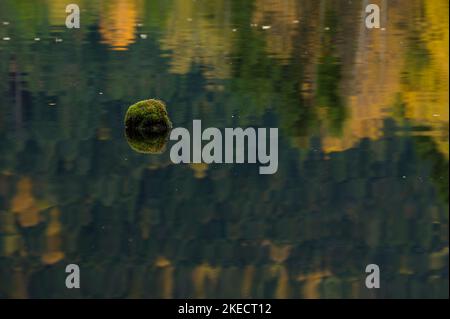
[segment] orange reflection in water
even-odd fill
[[[104,7],[100,12],[100,33],[102,37],[102,42],[108,44],[111,48],[111,50],[120,51],[127,50],[129,45],[135,42],[135,34],[137,18],[138,5],[138,1],[120,0],[113,0],[104,3]]]

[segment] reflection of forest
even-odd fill
[[[448,296],[448,1],[398,1],[391,4],[386,31],[367,33],[353,20],[361,11],[360,2],[342,4],[332,1],[285,1],[271,0],[239,1],[166,1],[162,3],[141,0],[79,1],[87,10],[82,29],[71,33],[62,30],[64,1],[48,1],[48,7],[37,10],[30,1],[0,1],[0,21],[11,21],[8,26],[0,26],[0,38],[7,35],[13,40],[0,44],[0,75],[8,80],[0,83],[0,297],[52,296],[141,297],[371,297],[363,287],[364,265],[374,262],[382,266],[387,288],[372,294],[385,297]],[[170,115],[177,127],[200,117],[206,126],[280,126],[280,171],[268,179],[243,166],[172,166],[166,155],[149,157],[132,153],[123,137],[122,118],[129,103],[154,96],[168,102]],[[83,264],[83,289],[77,293],[63,288],[64,272],[62,260]],[[410,23],[422,19],[426,27]],[[39,43],[32,42],[33,37],[42,37]],[[65,40],[54,44],[54,36]]]
[[[171,166],[155,170],[146,170],[147,160],[143,157],[137,157],[121,170],[103,166],[101,155],[120,150],[114,164],[126,153],[124,143],[92,141],[91,149],[97,149],[100,155],[91,157],[89,175],[81,174],[76,167],[68,168],[60,167],[58,172],[43,174],[40,169],[43,163],[36,162],[34,167],[17,165],[16,170],[29,173],[33,178],[2,174],[0,179],[2,198],[12,198],[12,203],[22,202],[2,212],[2,252],[0,280],[3,293],[10,291],[26,293],[30,296],[69,296],[73,294],[56,284],[63,272],[62,263],[48,269],[41,265],[55,263],[65,256],[83,266],[85,284],[78,296],[145,297],[227,296],[278,297],[368,297],[362,270],[367,263],[375,262],[383,267],[387,282],[382,296],[445,296],[448,261],[448,205],[438,199],[439,195],[430,178],[434,163],[415,151],[415,140],[408,138],[394,138],[388,134],[378,142],[364,141],[352,150],[331,154],[327,160],[323,153],[311,150],[298,162],[295,151],[284,154],[279,173],[272,178],[262,178],[243,167],[227,166],[211,167],[207,177],[195,179],[189,169]],[[37,218],[25,216],[24,205],[37,208]],[[419,142],[429,149],[435,144],[429,139]],[[45,157],[42,149],[35,149],[37,159]],[[115,284],[108,284],[113,277]],[[14,194],[17,187],[21,193]]]
[[[53,94],[64,92],[66,88],[87,83],[83,74],[75,68],[80,61],[89,66],[82,72],[104,74],[104,85],[115,99],[125,100],[135,95],[143,95],[149,85],[165,95],[177,94],[150,82],[165,79],[180,79],[164,75],[166,70],[174,74],[197,74],[200,84],[206,88],[229,88],[244,96],[240,109],[226,109],[231,114],[239,113],[243,121],[252,116],[263,114],[269,107],[280,115],[281,125],[292,138],[294,144],[304,146],[305,137],[314,134],[322,135],[325,151],[332,152],[350,148],[362,138],[379,139],[382,120],[389,117],[411,120],[413,125],[428,126],[427,135],[435,140],[443,154],[448,156],[448,6],[446,0],[430,1],[415,0],[407,2],[397,1],[389,4],[389,15],[383,31],[368,32],[354,21],[362,11],[360,3],[341,3],[330,1],[305,1],[257,0],[253,3],[234,1],[170,1],[161,3],[139,0],[115,0],[111,1],[81,1],[80,6],[86,10],[83,21],[87,25],[57,50],[52,49],[52,57],[34,66],[27,55],[38,50],[48,53],[49,47],[44,45],[18,48],[10,45],[20,56],[12,57],[7,51],[4,62],[17,58],[21,68],[16,72],[28,74],[27,89],[35,85],[34,91],[45,91]],[[20,22],[0,31],[10,37],[30,40],[37,36],[53,35],[58,25],[62,26],[64,21],[64,1],[48,1],[48,23],[45,10],[38,10],[31,4],[24,2],[6,1],[1,4],[2,11],[17,16]],[[115,50],[134,49],[128,56],[107,54],[104,47],[82,46],[84,40],[90,43],[98,41]],[[12,64],[2,63],[3,72],[11,72]],[[84,62],[79,50],[95,58]],[[67,66],[67,51],[72,51],[71,64]],[[158,71],[155,64],[165,63],[168,67]],[[143,66],[149,76],[134,76],[142,73]],[[138,38],[142,34],[148,36],[146,42]],[[123,84],[136,83],[135,89]],[[103,54],[111,57],[102,62]],[[126,62],[128,73],[122,70]],[[412,23],[422,18],[422,23]],[[92,32],[97,27],[100,34]],[[39,74],[45,74],[45,78],[39,78]],[[263,31],[262,26],[271,26]]]

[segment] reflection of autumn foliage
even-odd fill
[[[166,258],[162,256],[158,256],[155,263],[155,266],[160,269],[161,273],[160,278],[160,289],[162,298],[173,298],[173,292],[174,286],[173,279],[174,268],[170,261]]]
[[[50,220],[47,226],[46,233],[46,251],[42,257],[42,262],[45,264],[52,264],[56,263],[61,260],[64,256],[64,254],[61,250],[61,236],[62,226],[59,220],[60,215],[60,211],[56,208],[55,208],[50,211]]]
[[[50,25],[58,26],[64,26],[67,14],[65,11],[66,6],[70,3],[65,0],[47,0],[49,21]]]
[[[194,172],[195,179],[196,178],[201,179],[205,177],[206,176],[206,172],[208,169],[208,164],[204,163],[190,163],[189,166]]]
[[[324,148],[327,152],[340,151],[353,147],[361,139],[366,138],[377,139],[382,136],[383,119],[388,116],[387,109],[393,102],[396,94],[400,88],[400,67],[403,54],[400,42],[408,35],[404,32],[402,34],[398,28],[399,21],[403,20],[405,14],[412,14],[410,5],[407,9],[398,3],[390,5],[390,15],[386,27],[386,31],[378,30],[369,33],[366,29],[360,29],[355,40],[357,46],[355,60],[353,64],[344,66],[347,76],[343,84],[348,110],[348,117],[344,124],[342,135],[338,137],[327,135],[324,140]]]
[[[19,224],[23,227],[29,227],[34,226],[43,221],[39,213],[49,207],[42,201],[37,200],[33,194],[33,184],[31,179],[27,177],[22,177],[17,184],[17,191],[11,202],[11,211],[18,215]],[[45,264],[53,264],[61,260],[64,256],[64,254],[61,250],[61,232],[62,226],[59,220],[60,212],[58,209],[54,208],[49,212],[50,216],[46,231],[46,250],[42,256],[42,262]],[[13,227],[13,223],[8,223],[6,230],[11,233],[9,237],[10,242],[6,242],[4,254],[9,255],[18,250],[20,242],[17,240],[16,231]]]
[[[328,270],[324,271],[317,271],[310,273],[306,274],[302,274],[297,277],[297,279],[302,285],[302,291],[304,298],[311,299],[316,299],[320,298],[320,293],[319,289],[323,279],[328,277],[332,275]]]
[[[94,40],[89,46],[69,43],[84,53],[74,56],[73,66],[83,65],[72,96],[67,89],[65,41],[60,51],[43,46],[1,47],[0,56],[6,60],[13,52],[24,69],[22,78],[26,92],[20,131],[13,115],[0,118],[0,146],[2,153],[0,181],[0,295],[10,297],[81,297],[184,298],[188,297],[305,298],[364,297],[371,293],[380,297],[448,296],[448,195],[439,201],[436,190],[448,193],[448,162],[443,156],[448,124],[448,32],[444,1],[430,1],[422,6],[415,0],[402,7],[392,2],[387,30],[359,31],[353,18],[346,19],[340,1],[305,1],[300,9],[292,2],[256,0],[257,6],[241,6],[243,12],[230,10],[226,1],[174,1],[174,6],[161,7],[163,26],[151,40],[135,44],[122,63],[131,69],[116,68],[117,60],[92,58],[92,53],[105,49]],[[253,170],[227,165],[192,164],[183,168],[172,166],[169,159],[131,156],[116,126],[123,110],[111,106],[149,94],[170,99],[177,123],[185,123],[203,115],[210,124],[266,125],[266,112],[269,120],[284,117],[295,121],[280,122],[279,128],[299,128],[279,137],[301,136],[308,144],[319,133],[327,156],[317,147],[298,150],[283,145],[279,172],[266,181]],[[140,2],[136,1],[91,1],[108,9],[101,13],[101,38],[116,49],[126,49],[134,39],[134,25]],[[376,256],[383,256],[391,277],[382,293],[365,290],[362,264],[372,262]],[[85,286],[77,296],[60,284],[65,254],[84,265]],[[335,104],[330,91],[338,92],[346,112],[341,136],[331,135],[329,121]],[[396,134],[404,122],[425,127],[420,137],[399,136],[380,130],[392,125]],[[198,89],[206,78],[229,78],[230,87],[216,93]],[[103,94],[104,103],[94,104],[110,78],[116,79],[116,98]],[[42,101],[43,91],[59,97],[57,106],[49,108]],[[333,13],[339,28],[330,28],[319,4]],[[0,103],[3,115],[19,109],[7,99]],[[121,42],[113,43],[119,25],[128,19]],[[130,80],[135,69],[156,76]],[[92,23],[84,22],[96,37],[97,15]],[[302,13],[298,24],[291,21],[291,11]],[[0,89],[9,97],[10,83],[5,80]],[[169,53],[169,59],[162,58],[156,41]],[[419,20],[428,26],[415,31],[413,21]],[[253,117],[232,116],[237,108]],[[226,62],[228,52],[233,58],[233,73]],[[41,198],[58,202],[51,209]],[[357,12],[360,2],[346,5]],[[250,29],[240,33],[241,21]],[[19,10],[31,16],[40,12]],[[273,27],[262,31],[261,24]],[[0,70],[8,79],[8,69]],[[21,25],[11,23],[11,30]]]
[[[281,60],[281,64],[289,61],[285,61],[291,57],[294,45],[295,37],[298,27],[300,12],[300,2],[295,0],[290,0],[286,1],[282,0],[257,0],[255,3],[255,10],[253,16],[253,22],[254,26],[260,29],[264,26],[270,26],[270,29],[264,30],[268,54],[273,56]]]
[[[137,14],[139,1],[135,0],[113,0],[104,3],[104,6],[100,12],[100,32],[104,42],[111,46],[113,50],[126,50],[128,46],[134,42],[135,38],[135,31],[137,19]]]
[[[408,49],[406,60],[404,86],[405,112],[404,116],[419,125],[425,125],[431,128],[427,134],[434,138],[442,152],[448,157],[449,149],[448,131],[449,127],[449,97],[448,93],[449,83],[449,64],[448,60],[449,46],[449,19],[448,15],[449,3],[445,0],[427,1],[423,4],[428,26],[418,31],[420,38],[415,40],[422,46],[413,45]]]
[[[349,116],[345,122],[342,136],[337,137],[326,134],[323,142],[326,152],[340,151],[350,148],[363,138],[379,139],[382,134],[381,130],[384,119],[399,113],[396,108],[403,108],[401,118],[411,119],[417,125],[431,126],[429,134],[435,137],[443,153],[448,155],[448,16],[444,13],[448,11],[448,1],[426,1],[425,11],[429,27],[414,32],[420,34],[420,39],[414,39],[414,47],[407,47],[411,34],[411,30],[405,30],[401,23],[406,19],[413,21],[420,12],[421,1],[413,1],[406,7],[398,3],[391,4],[385,31],[368,32],[362,29],[358,36],[355,63],[345,67],[348,75],[343,84],[349,111]],[[422,47],[417,47],[417,43],[422,43]]]
[[[204,298],[208,295],[205,292],[205,286],[207,281],[211,283],[214,287],[217,283],[220,272],[220,267],[213,267],[207,263],[202,263],[204,264],[199,265],[193,270],[192,274],[192,278],[195,289],[196,298]]]
[[[169,56],[171,57],[170,66],[170,72],[177,74],[185,74],[189,72],[193,64],[203,65],[202,70],[203,74],[208,78],[213,79],[224,79],[229,77],[230,70],[229,65],[225,60],[231,49],[231,42],[233,38],[233,32],[230,24],[228,2],[223,0],[217,1],[192,1],[176,0],[173,9],[168,19],[166,32],[161,40],[161,49],[170,51]]]
[[[270,255],[270,259],[276,263],[277,264],[281,264],[286,261],[286,260],[289,256],[290,251],[292,247],[290,246],[292,245],[277,245],[273,243],[268,240],[267,240],[262,243],[263,246],[268,246],[269,248]]]
[[[11,211],[19,215],[19,222],[21,226],[25,227],[29,227],[37,225],[40,221],[39,210],[40,212],[36,198],[32,195],[32,180],[26,177],[22,177],[19,181],[17,185],[17,190],[16,194],[12,200],[11,205]]]
[[[275,292],[275,298],[289,298],[289,273],[284,264],[284,263],[289,256],[292,246],[290,245],[278,245],[273,243],[268,240],[262,242],[263,246],[269,246],[269,253],[270,259],[275,263],[270,267],[269,276],[276,278],[277,282]]]

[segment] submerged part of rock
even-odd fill
[[[165,104],[159,100],[151,99],[149,100],[141,101],[129,107],[125,117],[125,133],[127,141],[131,148],[137,152],[144,153],[158,154],[163,152],[167,143],[169,132],[172,127],[172,124],[168,116]]]
[[[125,125],[127,131],[140,132],[147,135],[152,134],[162,133],[166,132],[172,128],[172,124],[169,118],[164,102],[154,99],[141,101],[129,107],[125,116]]]

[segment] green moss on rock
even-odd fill
[[[164,151],[172,124],[168,116],[165,104],[161,100],[150,99],[149,100],[141,101],[129,107],[125,116],[125,133],[127,141],[131,148],[137,152],[142,153],[149,153],[156,154]]]
[[[141,101],[129,107],[125,116],[125,122],[126,130],[129,131],[140,132],[144,134],[158,133],[165,132],[171,129],[172,125],[167,112],[164,102],[154,99]]]

